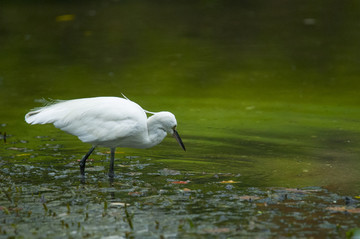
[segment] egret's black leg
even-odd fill
[[[91,154],[94,150],[97,147],[95,146],[94,145],[82,159],[80,162],[80,172],[83,177],[85,174],[85,167],[86,161]]]
[[[112,178],[114,177],[114,164],[115,152],[115,148],[111,148],[111,157],[110,162],[109,173],[109,177]]]

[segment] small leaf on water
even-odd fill
[[[143,194],[141,192],[135,191],[133,192],[129,192],[128,195],[133,196],[140,196]]]
[[[32,154],[26,153],[23,154],[18,154],[15,156],[19,157],[24,156],[28,156]]]
[[[186,181],[176,181],[170,182],[173,184],[187,184],[191,181],[188,180]]]
[[[221,181],[220,183],[228,184],[233,183],[240,183],[237,181],[229,180],[227,181]]]

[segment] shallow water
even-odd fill
[[[0,205],[0,237],[53,238],[81,237],[100,238],[160,238],[190,237],[194,238],[275,237],[325,237],[344,238],[347,231],[359,227],[360,166],[359,155],[359,58],[358,3],[337,1],[321,4],[308,1],[276,2],[200,1],[196,2],[138,1],[114,1],[43,4],[17,1],[2,4],[0,23],[0,135],[0,164],[1,190]],[[32,108],[39,106],[41,98],[66,99],[104,95],[120,96],[121,92],[150,111],[169,110],[176,115],[180,134],[188,150],[184,153],[172,137],[149,150],[117,149],[114,182],[109,182],[107,177],[109,149],[98,148],[88,164],[85,183],[79,176],[78,161],[91,147],[49,125],[31,126],[24,123],[24,115]]]

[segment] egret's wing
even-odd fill
[[[71,124],[64,125],[58,125],[54,123],[55,126],[65,131],[77,136],[84,142],[103,142],[110,141],[127,137],[135,136],[147,130],[146,115],[140,106],[130,101],[105,101],[101,104],[97,104],[80,114],[76,120],[73,120]]]
[[[49,105],[28,113],[25,118],[28,123],[33,124],[41,124],[52,123],[58,128],[76,136],[84,142],[96,143],[101,142],[110,141],[138,134],[146,130],[146,115],[143,109],[138,105],[130,100],[114,97],[98,97],[65,101]]]

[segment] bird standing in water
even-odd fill
[[[52,123],[55,127],[78,137],[81,141],[92,145],[91,149],[87,153],[80,162],[80,169],[81,175],[85,176],[85,165],[87,159],[97,146],[109,147],[111,150],[111,158],[109,172],[109,177],[114,177],[114,165],[115,149],[118,147],[141,148],[149,148],[158,144],[165,138],[167,134],[173,135],[184,151],[186,150],[184,145],[176,129],[177,123],[175,116],[171,113],[166,111],[158,112],[150,112],[143,109],[136,103],[126,98],[112,97],[95,97],[61,101],[56,101],[43,107],[37,108],[31,111],[25,115],[25,121],[30,124],[43,124]],[[153,115],[148,118],[147,113]]]

